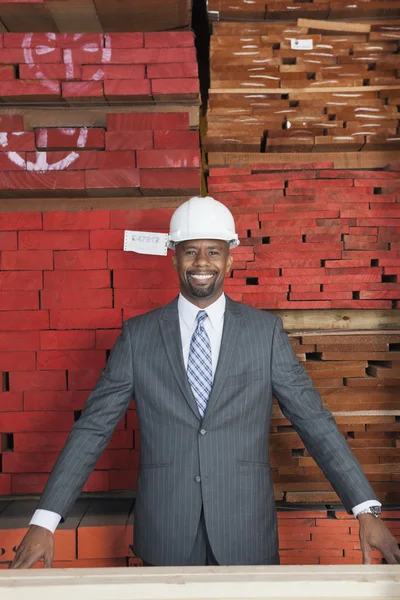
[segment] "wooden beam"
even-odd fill
[[[302,27],[306,27],[310,30],[341,32],[358,33],[369,33],[371,30],[371,25],[368,23],[360,23],[352,22],[316,20],[303,18],[299,18],[297,21],[297,26]]]
[[[351,94],[361,92],[379,92],[383,90],[400,90],[400,85],[395,85],[391,86],[376,86],[332,87],[325,87],[317,88],[313,87],[291,88],[263,88],[260,92],[260,88],[212,88],[208,91],[210,95],[223,94],[241,94],[246,95],[263,93],[284,95],[291,94],[295,95],[300,93],[310,94],[310,98],[312,98],[312,94],[317,91],[319,93],[347,93]]]
[[[93,0],[48,0],[46,5],[60,33],[75,33],[82,30],[86,33],[94,33],[103,31]]]
[[[319,155],[311,152],[299,153],[292,152],[288,153],[255,153],[233,152],[208,152],[208,166],[232,166],[258,164],[262,163],[267,164],[279,164],[300,162],[304,163],[316,161]],[[324,161],[332,162],[334,169],[382,168],[391,163],[400,162],[400,151],[396,151],[376,152],[372,151],[370,152],[336,152],[324,153]]]
[[[100,600],[187,600],[230,600],[243,599],[303,599],[358,600],[363,598],[395,600],[399,599],[398,565],[340,565],[336,566],[271,566],[191,567],[78,569],[5,570],[0,572],[0,591],[2,600],[25,600],[28,589],[30,600],[54,597],[58,600],[86,600],[91,597]]]
[[[122,113],[185,112],[189,112],[189,124],[191,128],[197,128],[199,125],[199,105],[191,103],[181,104],[172,103],[159,105],[151,104],[153,105],[143,104],[134,106],[133,104],[113,106],[79,108],[71,107],[65,108],[40,106],[36,108],[31,106],[27,107],[22,106],[14,107],[0,107],[0,114],[13,115],[22,115],[24,119],[24,124],[25,130],[29,131],[39,127],[77,127],[81,126],[94,127],[106,127],[106,115],[114,113]]]
[[[47,211],[56,211],[60,210],[67,211],[106,210],[142,210],[160,208],[173,208],[178,206],[189,199],[187,196],[161,197],[140,197],[104,197],[92,198],[88,197],[76,198],[6,198],[8,199],[0,198],[0,212]]]
[[[329,309],[306,309],[304,310],[280,310],[270,311],[281,318],[286,331],[293,331],[300,332],[310,330],[400,330],[400,309],[384,310],[352,309],[339,309],[335,310]]]
[[[148,0],[145,2],[135,2],[124,0],[115,1],[105,0],[94,0],[98,16],[103,27],[103,30],[108,32],[129,31],[164,31],[174,29],[179,29],[190,28],[191,12],[191,2],[188,0],[170,0],[166,3],[165,0]]]

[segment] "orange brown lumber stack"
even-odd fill
[[[400,17],[400,3],[395,0],[374,1],[358,0],[350,3],[342,0],[296,0],[288,2],[287,0],[254,0],[250,3],[246,0],[208,0],[208,9],[211,18],[226,19],[249,20],[253,19],[262,20],[270,20],[289,19],[302,17],[308,19],[341,19],[386,17]]]
[[[286,152],[350,152],[400,149],[398,104],[400,99],[399,58],[398,51],[400,24],[394,21],[391,26],[375,24],[362,26],[369,31],[356,33],[336,33],[319,26],[308,20],[305,24],[220,22],[214,24],[214,33],[211,39],[211,85],[207,118],[208,128],[204,144],[207,151]]]
[[[400,340],[400,331],[387,332],[317,332],[303,335],[291,334],[291,340],[294,350],[321,395],[324,404],[333,414],[341,431],[362,465],[365,472],[382,502],[387,504],[400,502],[399,482],[400,478],[399,443],[400,425],[397,418],[400,413],[400,355],[398,351]],[[276,404],[273,413],[271,443],[271,463],[274,474],[276,498],[288,502],[337,502],[338,498],[297,435]]]

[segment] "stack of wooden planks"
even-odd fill
[[[199,193],[201,182],[200,140],[198,127],[199,85],[193,33],[188,31],[87,34],[49,33],[0,33],[0,97],[4,104],[0,111],[0,198],[145,196],[195,195]]]
[[[189,112],[139,112],[106,114],[106,127],[39,127],[25,132],[22,115],[0,115],[0,126],[3,130],[0,141],[0,197],[48,197],[149,196],[188,195],[198,193],[200,186],[200,155],[198,130],[190,130]]]
[[[400,149],[399,124],[400,82],[399,77],[400,59],[398,54],[400,22],[337,23],[299,19],[297,23],[255,23],[219,22],[214,24],[210,55],[211,84],[207,117],[208,129],[204,144],[206,151],[287,152],[352,152]]]
[[[396,308],[400,295],[400,236],[400,206],[397,201],[400,190],[400,174],[396,166],[391,170],[334,170],[329,162],[280,165],[261,164],[245,167],[210,168],[208,180],[208,192],[233,210],[242,244],[234,253],[233,278],[228,280],[226,288],[238,300],[262,309],[334,309],[343,308],[388,309]]]
[[[142,102],[197,101],[199,94],[199,84],[193,32],[181,32],[145,33],[102,34],[10,33],[0,34],[0,97],[3,102],[60,102],[74,105],[78,102],[103,103],[128,102]]]
[[[399,3],[395,0],[358,0],[350,3],[343,0],[295,0],[291,2],[284,0],[239,0],[208,0],[208,7],[210,18],[225,19],[248,20],[254,19],[261,20],[275,20],[296,18],[301,17],[315,19],[341,19],[387,17],[400,17]]]
[[[388,504],[400,502],[399,483],[400,479],[399,440],[400,425],[398,421],[400,412],[400,331],[377,331],[355,332],[312,332],[300,335],[290,334],[293,348],[322,397],[323,403],[333,414],[340,430],[360,462],[381,501]],[[276,498],[287,502],[337,502],[337,496],[278,407],[273,412],[270,456],[274,475]]]
[[[109,32],[144,31],[160,31],[190,28],[191,16],[191,0],[171,0],[167,3],[161,0],[149,0],[142,2],[135,0],[120,0],[113,2],[106,0],[0,0],[0,31],[21,32],[51,32],[74,33],[81,32],[92,33],[105,31]]]

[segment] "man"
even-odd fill
[[[271,314],[234,302],[223,294],[224,279],[231,269],[233,259],[229,249],[239,245],[232,215],[225,206],[211,198],[193,198],[179,207],[171,219],[170,246],[175,249],[173,261],[180,283],[180,298],[161,308],[126,321],[99,381],[88,399],[81,417],[75,424],[49,479],[30,527],[16,554],[12,568],[28,568],[44,557],[45,566],[51,566],[53,553],[53,532],[75,501],[131,401],[135,397],[141,432],[141,460],[135,512],[135,551],[148,565],[279,564],[276,509],[268,457],[268,438],[273,394],[348,510],[358,515],[364,562],[369,563],[371,548],[378,548],[389,563],[400,563],[400,554],[396,541],[379,518],[380,505],[357,460],[349,448],[293,351],[279,319]]]

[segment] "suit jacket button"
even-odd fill
[[[207,432],[204,428],[200,430],[200,433],[203,437]]]
[[[199,475],[195,477],[195,481],[196,483],[200,483],[201,482],[201,478]]]

